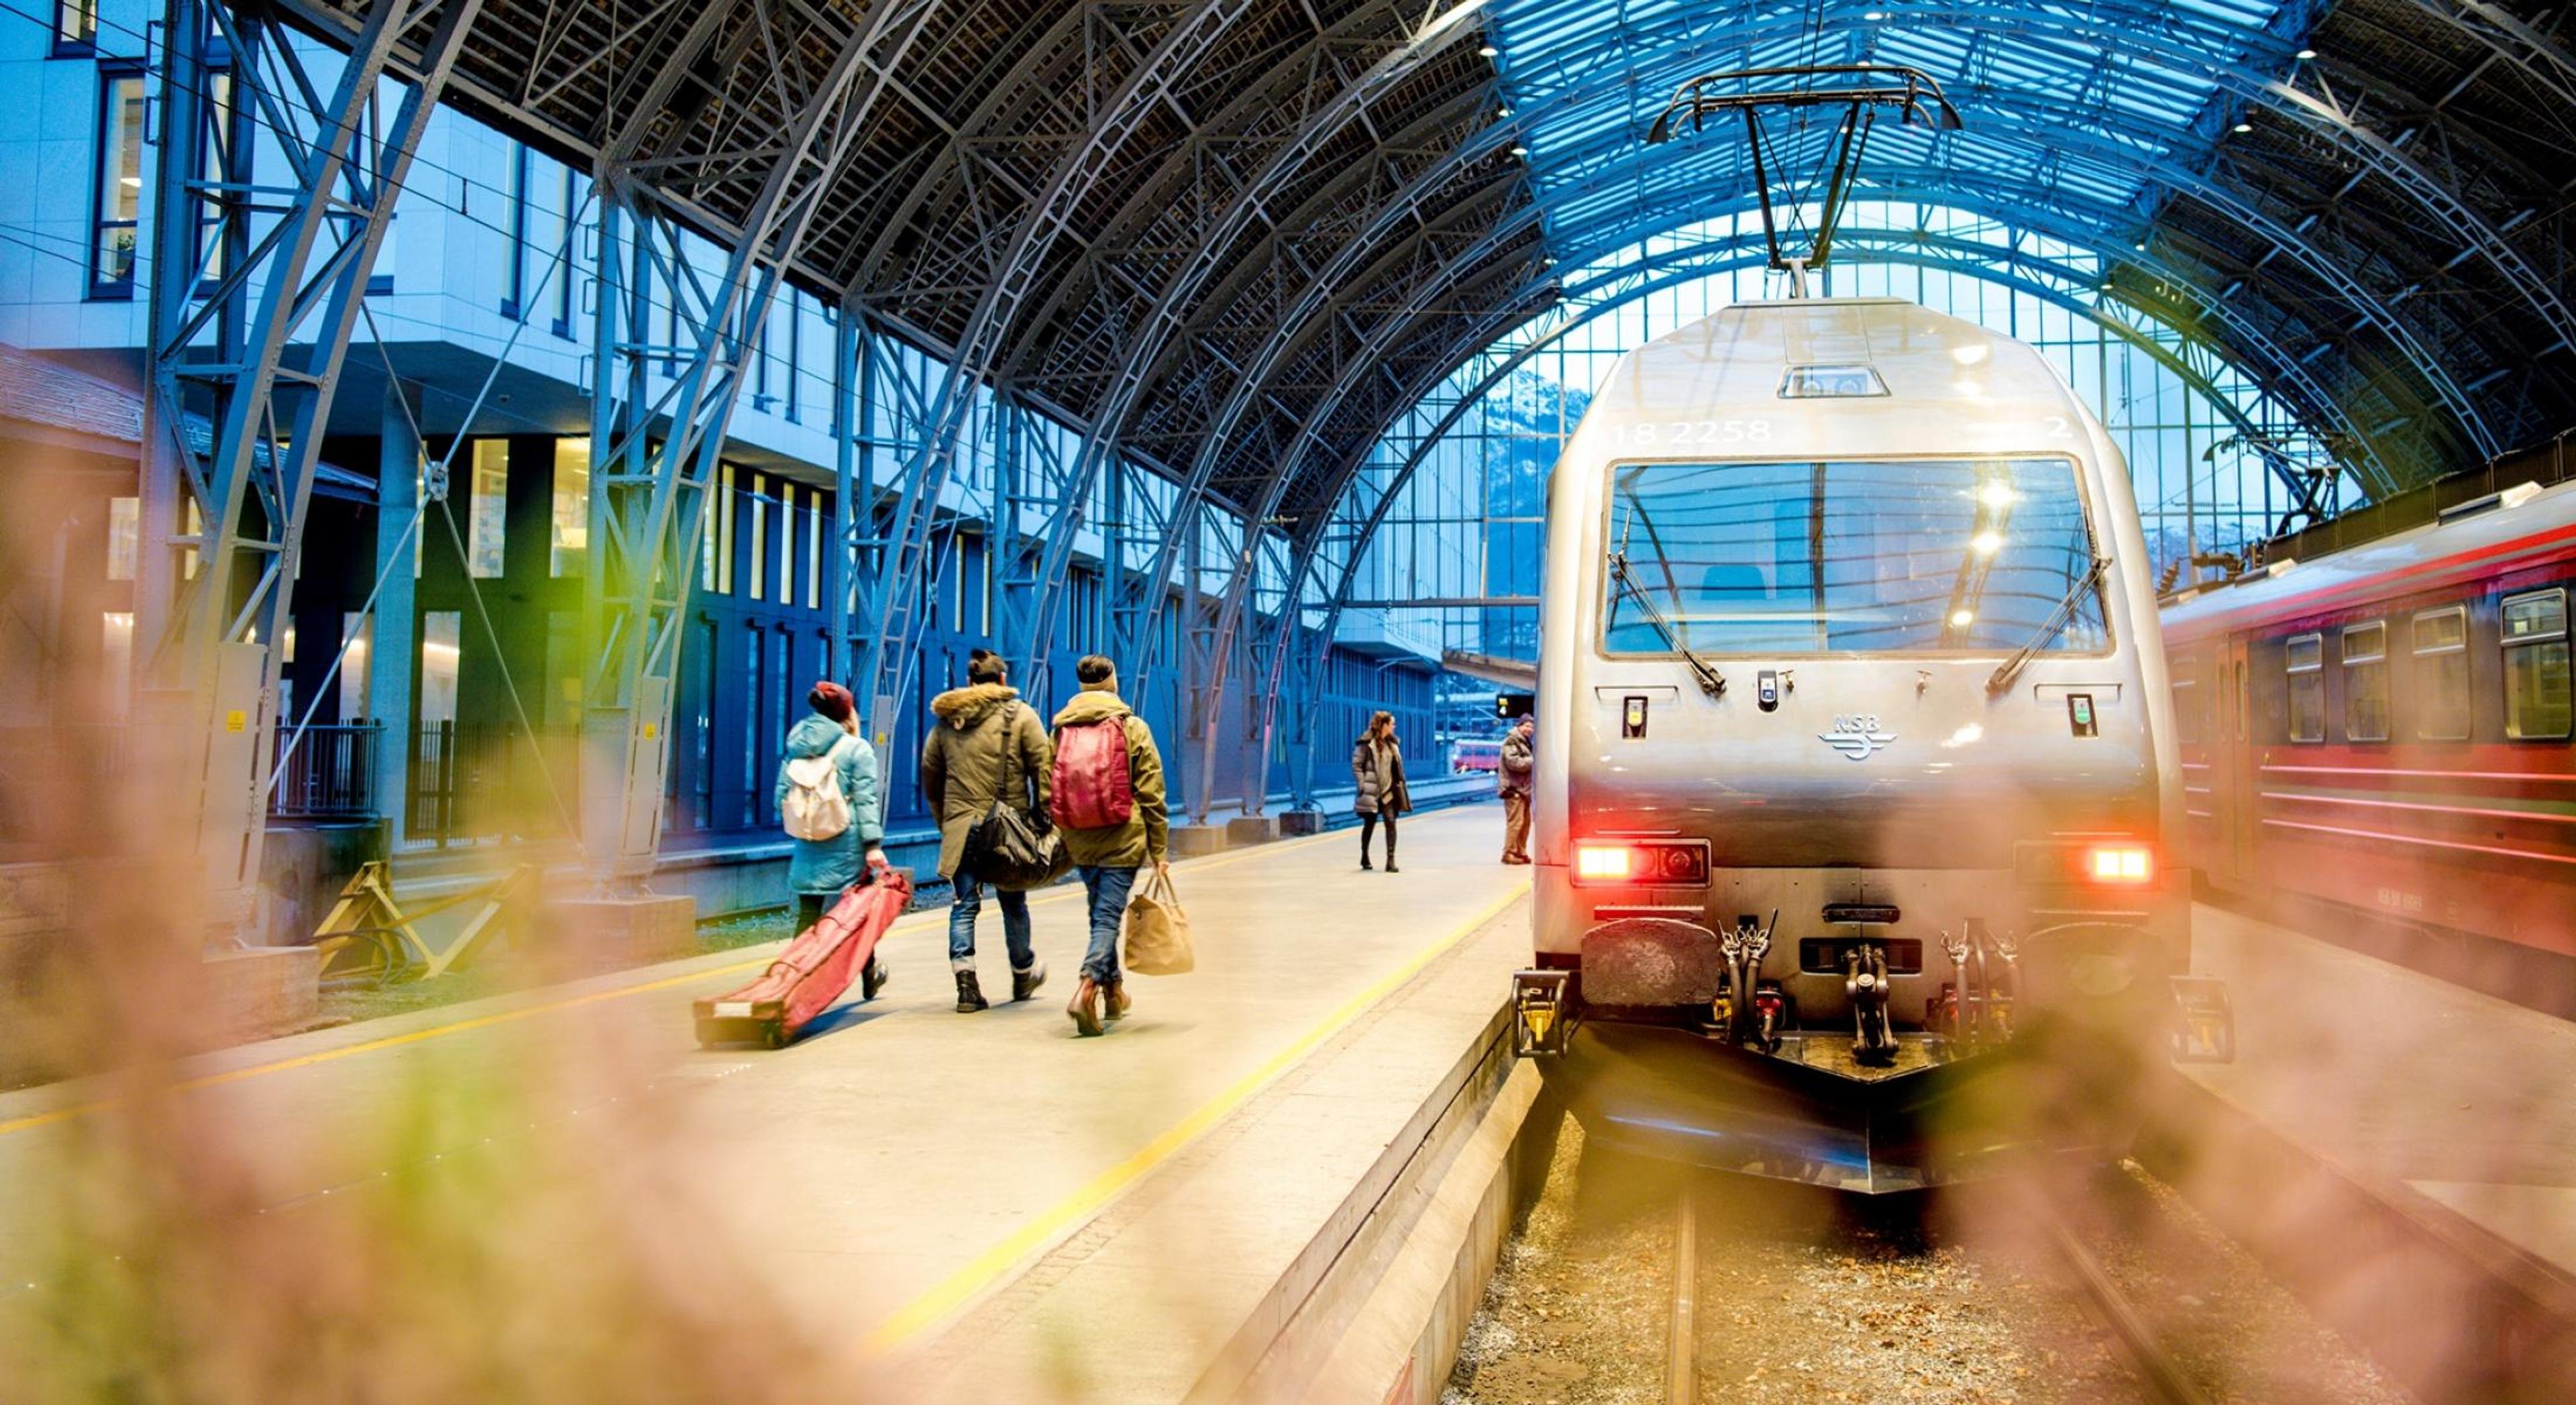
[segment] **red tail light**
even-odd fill
[[[1710,863],[1708,847],[1699,840],[1647,840],[1630,842],[1588,841],[1576,845],[1574,881],[1583,884],[1633,884],[1667,886],[1706,886],[1709,880]]]
[[[2140,845],[2096,845],[2088,851],[2085,873],[2096,883],[2135,886],[2151,883],[2156,875],[2152,850]]]

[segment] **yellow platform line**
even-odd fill
[[[608,1001],[765,968],[774,956],[764,957],[466,1019],[424,1029],[246,1067],[188,1078],[170,1085],[168,1092],[186,1093],[523,1020]],[[0,1136],[68,1121],[114,1107],[126,1099],[112,1096],[0,1121]],[[1329,833],[1251,847],[1236,853],[1186,861],[1176,867],[1196,873],[1336,837]],[[944,922],[944,914],[935,910],[910,915],[890,931],[917,930]],[[1032,897],[1031,906],[1066,902],[1084,894],[1077,884]]]
[[[1359,1016],[1527,894],[1529,884],[1525,876],[1472,917],[1333,1010],[1299,1038],[1117,1164],[1109,1167],[1056,1205],[1027,1222],[871,1329],[862,1339],[863,1350],[878,1356],[895,1350],[968,1304],[1035,1250],[1081,1225],[1123,1192],[1241,1108],[1254,1095]]]

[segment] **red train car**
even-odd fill
[[[2571,745],[2570,600],[2576,593],[2576,483],[2543,490],[2516,489],[2451,510],[2442,520],[2317,560],[2280,564],[2231,584],[2201,589],[2162,612],[2183,764],[2191,861],[2214,888],[2259,900],[2287,896],[2359,909],[2417,926],[2469,933],[2562,958],[2576,957],[2576,745]]]

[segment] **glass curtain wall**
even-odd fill
[[[2236,553],[2269,535],[2296,499],[2266,457],[2300,468],[2329,463],[2317,436],[2253,381],[2173,329],[2101,293],[2102,258],[1966,212],[1911,205],[1855,203],[1848,217],[1855,228],[1820,290],[1834,296],[1899,296],[2021,339],[2041,352],[2100,420],[2128,461],[2155,569],[2191,578],[2190,556]],[[1536,658],[1536,611],[1520,603],[1537,592],[1546,475],[1597,389],[1624,352],[1739,301],[1782,295],[1745,243],[1743,216],[1657,236],[1563,280],[1569,294],[1612,269],[1655,263],[1712,269],[1607,308],[1540,349],[1458,415],[1446,433],[1424,443],[1481,372],[1464,370],[1391,428],[1374,451],[1336,532],[1345,553],[1358,534],[1351,514],[1385,494],[1409,458],[1420,460],[1367,543],[1351,591],[1356,613],[1389,601],[1387,627],[1435,630],[1448,648],[1524,660]],[[1887,258],[1888,231],[1928,235],[1962,252],[1940,259]],[[2330,511],[2359,504],[2359,486],[2347,475],[2335,481]],[[1461,599],[1482,602],[1403,610],[1392,602]],[[2010,256],[2022,270],[2010,281],[1991,260]]]

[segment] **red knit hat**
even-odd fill
[[[845,687],[827,680],[815,683],[808,696],[808,702],[815,712],[837,723],[848,723],[854,715],[855,703],[853,696]]]

